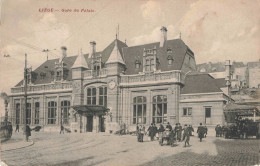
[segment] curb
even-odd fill
[[[15,148],[16,147],[4,150],[1,149],[1,152],[9,151],[19,149],[25,148],[33,145],[34,143],[34,141],[31,141],[31,143],[27,145],[21,147]]]

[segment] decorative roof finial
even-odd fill
[[[125,45],[127,41],[125,38]]]
[[[179,37],[181,40],[181,33],[180,31]]]

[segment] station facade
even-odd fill
[[[78,132],[107,132],[119,130],[119,125],[124,124],[129,131],[134,130],[137,124],[149,125],[150,123],[163,124],[170,122],[172,125],[176,123],[197,125],[201,123],[209,125],[224,124],[224,118],[223,109],[228,101],[228,97],[225,92],[226,88],[226,83],[225,79],[215,79],[208,74],[196,72],[196,65],[195,56],[191,49],[180,39],[167,40],[167,28],[162,26],[160,41],[153,43],[135,46],[128,46],[120,40],[116,39],[102,51],[96,52],[96,42],[90,42],[91,50],[89,54],[83,54],[82,51],[76,56],[67,56],[66,48],[62,46],[62,53],[61,58],[46,61],[35,70],[28,69],[27,80],[28,85],[27,116],[25,122],[24,81],[19,82],[15,87],[11,88],[11,99],[10,110],[13,124],[19,124],[28,123],[32,126],[42,125],[44,131],[59,130],[61,125]],[[230,66],[226,66],[228,71]]]

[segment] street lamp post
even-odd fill
[[[25,54],[25,61],[24,76],[24,105],[25,103],[24,110],[24,131],[26,137],[26,131],[27,115],[27,54]]]

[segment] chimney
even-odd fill
[[[67,55],[66,50],[68,49],[64,46],[61,47],[62,53],[62,55],[60,59],[59,58],[59,62],[60,64]]]
[[[160,28],[161,32],[160,43],[160,47],[163,47],[164,45],[164,43],[167,39],[167,28],[163,26],[162,26],[161,30]]]
[[[91,56],[92,57],[93,57],[96,51],[96,42],[95,41],[91,41],[90,43],[91,49],[91,54],[90,52]]]

